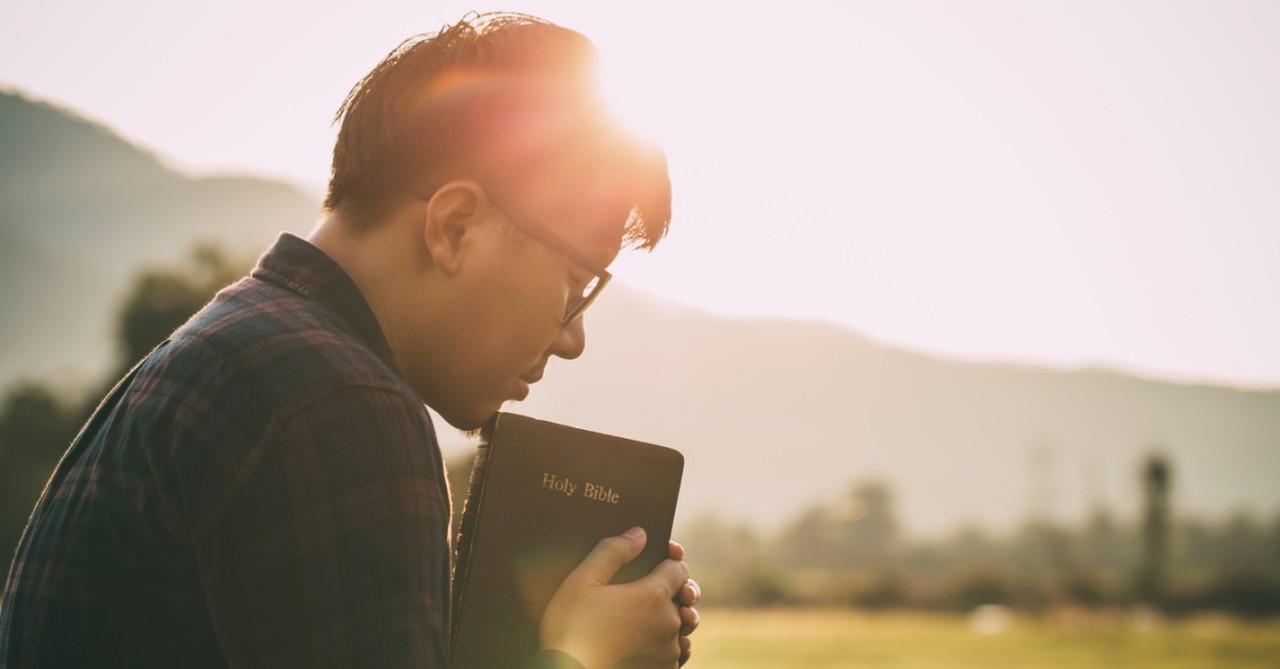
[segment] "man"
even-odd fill
[[[440,454],[424,401],[456,428],[476,429],[506,401],[524,398],[552,356],[575,359],[585,346],[582,314],[609,276],[604,270],[626,241],[650,249],[666,231],[671,193],[663,155],[617,132],[595,99],[590,83],[591,45],[579,34],[523,15],[477,15],[401,45],[356,86],[342,107],[325,218],[306,241],[285,234],[247,278],[223,292],[121,381],[86,425],[58,466],[28,524],[9,575],[0,620],[0,667],[130,667],[287,666],[446,667],[449,609],[449,499]],[[607,585],[611,574],[641,551],[642,530],[604,540],[558,590],[542,619],[541,652],[530,667],[672,667],[688,658],[698,593],[674,543],[670,559],[635,584]]]

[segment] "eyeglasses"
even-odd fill
[[[504,215],[513,226],[523,233],[577,264],[583,269],[592,274],[593,278],[584,286],[580,294],[576,295],[569,300],[561,325],[567,327],[582,315],[585,310],[592,304],[611,279],[611,273],[593,261],[582,252],[547,227],[524,215],[493,195],[486,193],[490,203]]]

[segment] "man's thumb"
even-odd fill
[[[621,567],[635,559],[642,551],[646,542],[646,534],[643,528],[635,527],[622,534],[601,540],[571,575],[571,578],[577,578],[596,585],[606,585]]]

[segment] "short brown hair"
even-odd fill
[[[626,242],[650,249],[666,234],[671,214],[671,187],[663,151],[626,135],[607,119],[593,86],[595,48],[583,35],[532,16],[509,13],[471,14],[433,34],[414,36],[397,47],[352,89],[334,117],[339,127],[325,209],[339,212],[357,230],[367,230],[386,218],[419,188],[454,178],[513,179],[547,161],[576,160],[589,170],[612,170],[626,185],[624,196],[631,211],[625,232]]]

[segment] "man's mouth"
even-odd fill
[[[530,386],[542,378],[544,372],[544,368],[538,368],[518,377],[518,381],[516,393],[515,401],[522,401],[527,397],[530,391]]]

